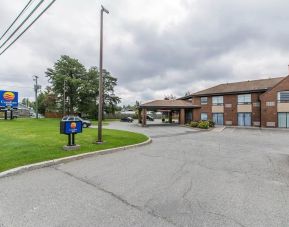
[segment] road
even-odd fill
[[[107,127],[142,132],[151,136],[154,142],[150,145],[106,155],[92,157],[56,166],[36,170],[10,177],[0,179],[0,226],[110,226],[289,226],[289,139],[288,131],[278,131],[238,129],[229,128],[222,131],[196,131],[183,127],[171,126],[142,128],[132,124],[115,122]]]

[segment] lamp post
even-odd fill
[[[101,9],[100,28],[100,57],[99,62],[100,64],[99,69],[100,73],[99,78],[99,99],[98,118],[98,139],[97,143],[102,143],[102,124],[103,106],[103,78],[102,74],[103,68],[102,69],[103,59],[103,12],[109,14],[109,11],[102,6],[101,5]]]

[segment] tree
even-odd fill
[[[172,94],[168,95],[165,95],[164,100],[175,100],[176,98],[177,97]]]
[[[77,59],[70,58],[69,56],[63,56],[54,64],[53,68],[47,68],[46,74],[51,84],[51,89],[58,104],[58,108],[62,113],[63,107],[64,92],[65,94],[65,105],[68,113],[72,114],[78,112],[91,116],[97,116],[98,112],[99,84],[99,71],[97,67],[92,67],[87,70]],[[120,100],[121,99],[114,94],[114,89],[117,84],[117,79],[111,75],[107,70],[103,70],[104,96],[104,111],[110,113],[114,113]],[[65,89],[64,86],[64,81],[65,83]]]
[[[56,96],[53,92],[51,88],[48,86],[45,91],[40,93],[37,98],[38,104],[38,112],[44,115],[46,111],[47,112],[52,112],[56,110],[57,108],[57,104],[56,100],[57,100]],[[34,104],[34,110],[35,108],[35,102]]]
[[[91,67],[88,71],[85,77],[85,81],[82,84],[79,91],[79,99],[80,97],[79,106],[79,111],[86,113],[91,116],[97,116],[98,112],[99,89],[99,72],[97,67]],[[108,113],[113,113],[117,110],[117,105],[120,101],[119,97],[115,96],[114,92],[114,88],[117,84],[117,79],[111,75],[108,71],[104,70],[103,71],[104,96],[104,111]]]
[[[21,104],[25,105],[27,107],[31,107],[32,106],[32,102],[28,99],[30,98],[23,98],[21,102]]]
[[[65,55],[64,55],[55,63],[53,68],[47,68],[46,74],[49,79],[49,81],[52,85],[52,89],[56,96],[60,104],[60,108],[63,109],[63,102],[61,102],[63,99],[63,95],[65,91],[65,97],[69,99],[68,107],[68,111],[71,115],[76,111],[77,105],[79,101],[78,92],[81,85],[86,74],[86,70],[84,66],[77,60]],[[66,85],[64,90],[64,80]]]

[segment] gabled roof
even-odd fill
[[[141,108],[161,108],[165,109],[168,108],[177,108],[175,109],[184,108],[191,108],[198,107],[197,105],[193,105],[192,102],[187,101],[183,100],[154,100],[140,105]]]
[[[257,80],[245,81],[241,82],[229,83],[221,84],[201,91],[194,93],[189,96],[213,95],[229,93],[242,93],[249,92],[266,91],[271,88],[273,87],[284,79],[286,77],[280,77],[276,78],[264,79]]]

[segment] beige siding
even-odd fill
[[[212,106],[212,113],[224,113],[224,106]]]
[[[250,104],[248,105],[238,105],[237,107],[237,111],[240,112],[252,112],[252,105]]]
[[[278,103],[277,106],[277,112],[289,112],[289,103]]]

